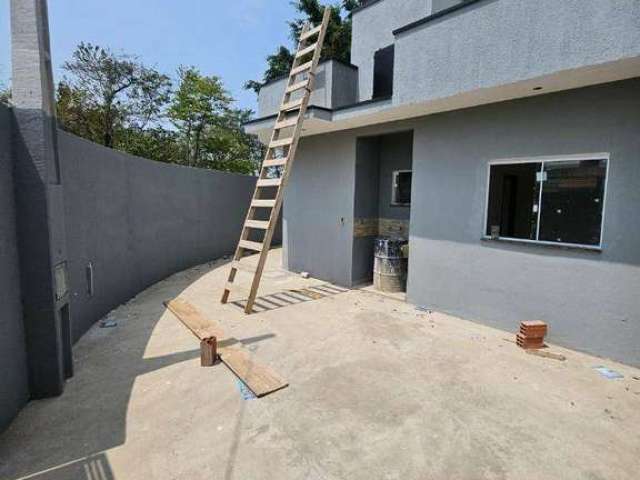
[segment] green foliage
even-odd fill
[[[350,63],[350,56],[352,25],[351,12],[363,4],[364,0],[344,0],[339,4],[330,6],[331,10],[331,20],[328,27],[321,59],[334,59]],[[253,90],[257,93],[264,84],[274,79],[288,74],[293,63],[294,55],[287,47],[280,46],[275,53],[267,57],[267,68],[263,76],[262,82],[254,80],[249,81],[244,84],[245,88]],[[296,0],[291,3],[303,17],[288,22],[293,42],[297,45],[303,27],[306,22],[310,22],[315,25],[319,24],[322,20],[325,6],[318,0]]]
[[[264,83],[265,83],[288,74],[294,59],[293,53],[285,46],[280,46],[275,53],[267,57],[267,63],[268,67],[264,75],[262,82],[252,80],[245,83],[244,88],[250,90],[254,90],[257,94]]]
[[[4,89],[0,88],[0,104],[6,105],[8,106],[10,105],[11,95],[11,90],[8,88]]]
[[[88,43],[80,43],[72,55],[72,60],[64,63],[63,68],[71,77],[63,81],[63,89],[71,91],[71,97],[82,103],[72,102],[74,106],[89,110],[92,114],[96,113],[95,124],[90,128],[97,130],[98,137],[91,138],[108,147],[114,147],[117,141],[115,137],[117,132],[127,128],[143,128],[160,119],[163,107],[170,98],[171,84],[168,77],[141,63],[137,58],[122,54],[118,55],[107,49]],[[62,108],[60,118],[63,125],[72,131],[85,128],[74,124],[76,116],[66,117],[67,110]]]
[[[245,134],[241,124],[250,118],[252,112],[233,108],[233,100],[224,88],[220,78],[213,76],[204,76],[194,67],[187,68],[181,67],[179,71],[180,84],[168,111],[168,116],[176,128],[183,148],[183,155],[187,165],[253,174],[259,166],[260,157],[253,138]]]
[[[145,129],[133,128],[125,129],[119,133],[117,137],[119,141],[115,148],[125,151],[130,154],[145,158],[168,163],[182,163],[182,150],[179,143],[179,139],[176,132],[159,127]]]
[[[80,44],[74,53],[71,61],[63,65],[69,77],[59,83],[57,89],[57,115],[62,128],[86,139],[142,157],[164,162],[243,173],[255,174],[261,163],[263,148],[256,138],[243,132],[242,124],[250,119],[253,112],[234,108],[232,99],[219,77],[202,75],[196,68],[180,68],[178,72],[178,88],[173,92],[169,77],[147,67],[134,57],[113,54],[110,50],[88,44]]]

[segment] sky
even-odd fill
[[[196,66],[205,74],[219,76],[240,107],[257,109],[255,92],[243,90],[244,81],[255,79],[260,80],[266,67],[265,58],[281,44],[291,47],[287,22],[297,16],[289,0],[49,0],[49,16],[54,80],[60,80],[63,74],[60,67],[71,55],[78,43],[84,41],[110,48],[114,51],[137,55],[146,64],[155,67],[162,72],[174,76],[179,65]],[[7,86],[10,78],[10,49],[9,0],[0,0],[0,86]]]

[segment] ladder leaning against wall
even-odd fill
[[[308,104],[315,85],[315,76],[330,18],[330,7],[324,10],[323,20],[319,26],[313,26],[307,23],[301,33],[298,47],[271,138],[251,202],[238,245],[232,261],[230,273],[221,299],[221,303],[227,303],[240,265],[240,261],[247,252],[259,252],[259,258],[252,282],[244,313],[253,313],[253,307],[273,236],[278,220],[283,198],[283,194],[294,160]],[[261,241],[251,240],[257,231],[264,233]],[[266,193],[276,188],[275,198],[267,198]],[[259,211],[269,212],[268,220],[261,219]]]

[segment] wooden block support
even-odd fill
[[[216,337],[211,337],[202,340],[200,345],[201,347],[201,367],[210,367],[214,366],[217,362],[218,357],[217,348],[217,341]]]

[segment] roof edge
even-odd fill
[[[391,33],[396,36],[428,23],[435,20],[483,1],[484,0],[465,0],[464,2],[442,10],[434,14],[429,15],[421,19],[394,30]]]

